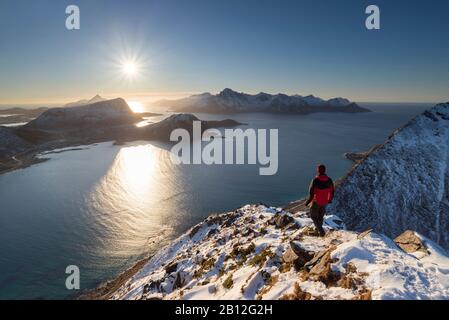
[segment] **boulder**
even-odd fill
[[[298,270],[302,268],[308,261],[312,259],[312,255],[307,251],[300,245],[294,241],[290,242],[290,248],[287,249],[282,258],[284,262],[288,264],[292,264],[295,268],[295,270]]]
[[[306,263],[305,267],[309,269],[313,268],[313,267],[321,261],[326,254],[332,252],[335,248],[333,245],[331,248],[315,253],[314,257],[308,262]]]
[[[178,266],[178,263],[176,262],[172,262],[166,266],[165,269],[166,273],[169,274],[170,274],[176,271]]]
[[[340,279],[340,275],[337,273],[332,271],[331,265],[334,261],[331,258],[331,252],[329,249],[321,258],[318,263],[313,266],[309,273],[309,278],[313,280],[323,282],[326,286],[330,286],[336,284]]]
[[[419,251],[426,253],[427,253],[427,250],[422,241],[413,231],[409,230],[407,230],[396,238],[394,240],[397,245],[403,250],[408,253],[413,253]]]
[[[294,222],[294,218],[289,215],[285,214],[276,214],[274,217],[269,220],[269,224],[277,226],[275,227],[277,228],[284,228],[288,225]]]
[[[319,235],[319,233],[314,226],[306,226],[300,231],[299,236],[305,236],[318,237]]]

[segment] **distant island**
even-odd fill
[[[42,107],[31,109],[22,108],[18,107],[9,108],[0,110],[0,126],[4,125],[5,126],[14,126],[21,123],[21,124],[26,123],[32,120],[41,114],[49,108]]]
[[[353,113],[370,112],[371,110],[361,107],[355,103],[343,98],[335,98],[326,100],[310,95],[306,96],[296,95],[288,95],[280,93],[274,95],[262,92],[254,95],[237,92],[228,88],[215,95],[208,93],[200,94],[177,100],[159,100],[154,103],[155,106],[161,106],[170,108],[174,111],[181,112],[198,112],[222,114],[233,113],[243,113],[258,112],[275,113],[298,114],[307,114],[319,112],[336,112]]]

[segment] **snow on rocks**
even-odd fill
[[[211,216],[185,233],[150,259],[142,269],[113,293],[112,299],[290,299],[414,299],[449,298],[449,258],[446,252],[433,242],[416,234],[429,253],[423,256],[408,254],[387,237],[371,232],[360,238],[358,233],[344,230],[341,220],[334,215],[325,218],[326,237],[318,237],[313,234],[312,222],[304,211],[293,214],[274,208],[261,205],[248,205],[232,212]]]

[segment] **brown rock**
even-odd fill
[[[189,232],[188,234],[190,238],[193,238],[200,229],[201,228],[201,224],[197,224],[199,225],[194,226]]]
[[[337,286],[347,289],[354,289],[356,286],[355,282],[354,282],[352,277],[345,275],[337,282]]]
[[[319,232],[312,226],[306,226],[302,231],[301,229],[299,236],[319,236]]]
[[[308,262],[305,265],[305,267],[310,269],[318,263],[319,263],[322,258],[328,253],[330,258],[330,253],[335,250],[336,246],[332,246],[327,249],[316,253],[315,253],[314,257]]]
[[[303,291],[300,287],[298,283],[295,283],[294,290],[295,291],[291,294],[286,294],[281,297],[280,300],[309,300],[313,297],[312,296],[310,293],[306,292]]]
[[[313,266],[309,273],[309,277],[314,280],[322,282],[328,286],[335,285],[340,279],[340,275],[337,273],[332,271],[331,267],[331,263],[334,263],[333,258],[332,260],[330,256],[332,252],[328,250],[322,257],[318,263]]]
[[[395,239],[394,240],[397,245],[403,250],[408,253],[413,253],[417,251],[421,251],[427,253],[427,249],[426,248],[419,237],[412,231],[411,230],[407,230],[402,234]]]
[[[223,218],[219,215],[215,214],[211,214],[206,220],[206,222],[209,227],[215,224],[221,224]]]
[[[177,269],[178,264],[177,262],[173,262],[169,264],[165,267],[166,274],[170,274],[176,271]]]
[[[283,261],[288,264],[292,264],[298,272],[308,261],[312,259],[312,255],[301,246],[299,244],[292,241],[291,243],[290,241],[290,246],[284,254],[283,257]]]
[[[369,234],[373,231],[373,229],[369,229],[361,233],[357,236],[357,239],[361,239],[368,235]]]
[[[370,289],[364,289],[355,296],[352,300],[372,300],[372,290]]]
[[[290,224],[294,222],[294,218],[286,214],[276,214],[274,217],[269,220],[269,223],[276,226],[276,228],[283,228]]]

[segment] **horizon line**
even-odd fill
[[[24,106],[63,105],[85,99],[89,99],[97,94],[107,99],[124,98],[127,102],[132,101],[138,101],[147,104],[160,100],[175,100],[185,98],[194,95],[206,93],[217,94],[223,90],[211,90],[209,91],[182,91],[160,92],[135,92],[120,94],[116,92],[101,94],[103,93],[87,94],[82,97],[72,97],[61,99],[48,98],[32,100],[29,99],[19,100],[0,101],[0,106]],[[421,103],[426,104],[430,104],[447,103],[449,100],[449,96],[446,101],[444,100],[392,100],[368,99],[364,100],[352,99],[342,96],[337,97],[342,97],[356,103],[387,103],[404,104],[408,103],[413,104]],[[298,93],[285,92],[269,93],[264,91],[252,92],[248,92],[231,89],[236,92],[254,95],[260,93],[266,93],[274,95],[278,94],[297,95]],[[324,99],[328,99],[324,97],[316,94],[306,94],[308,95],[299,94],[302,96],[312,95]]]

